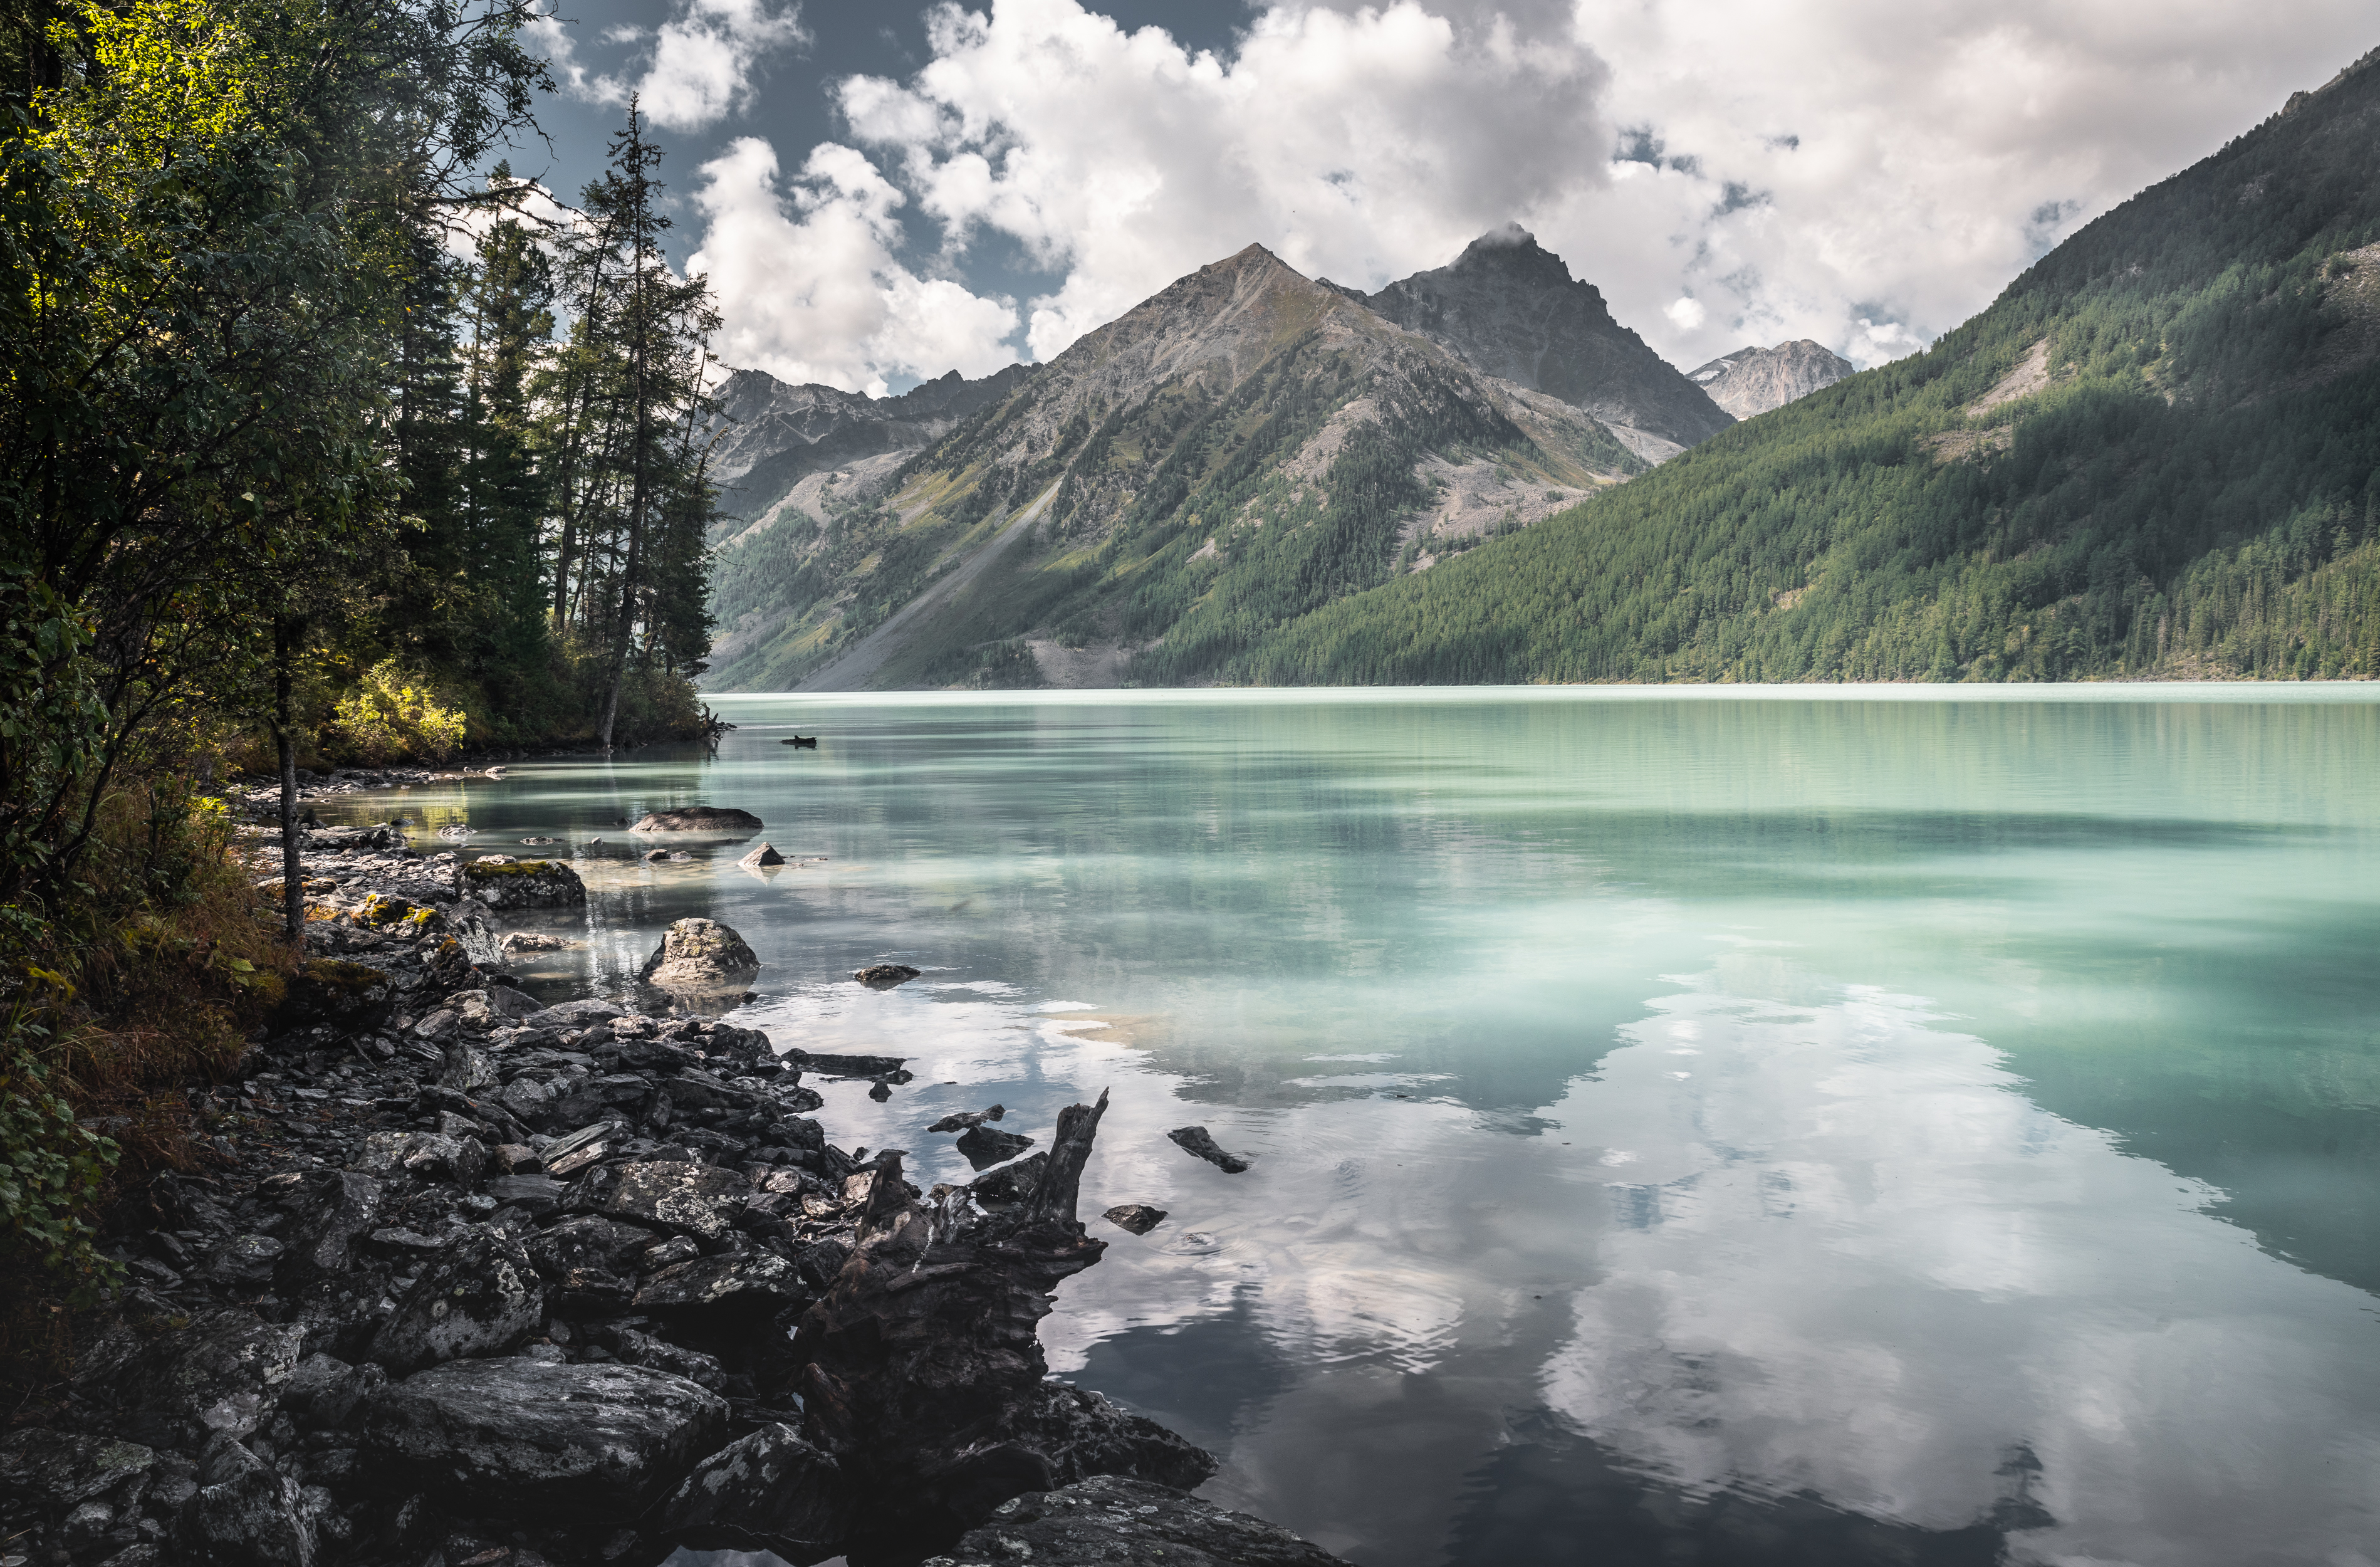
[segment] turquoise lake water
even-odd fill
[[[1108,1257],[1065,1289],[1042,1334],[1056,1370],[1177,1427],[1223,1461],[1203,1495],[1271,1517],[1366,1567],[1603,1563],[2364,1563],[2380,1560],[2380,699],[2373,687],[2101,686],[741,697],[713,699],[739,730],[704,752],[516,767],[504,783],[406,792],[419,833],[467,820],[481,853],[547,832],[581,846],[590,907],[548,926],[585,943],[524,969],[547,994],[622,990],[668,920],[698,913],[735,925],[769,964],[743,1017],[786,1044],[906,1054],[918,1079],[879,1106],[856,1085],[826,1087],[831,1136],[905,1149],[920,1184],[971,1173],[929,1120],[995,1101],[1043,1142],[1059,1106],[1113,1090],[1084,1206],[1148,1201],[1172,1216],[1144,1239],[1093,1220]],[[692,803],[744,807],[795,865],[763,874],[735,866],[751,842],[693,844],[691,863],[642,864],[614,818]],[[1162,1133],[1196,1122],[1255,1164],[1233,1177],[1182,1155]],[[846,978],[879,958],[916,964],[925,978],[880,995]]]

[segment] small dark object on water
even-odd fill
[[[1247,1161],[1222,1150],[1203,1125],[1194,1125],[1172,1130],[1167,1134],[1169,1139],[1186,1151],[1215,1165],[1228,1174],[1243,1172],[1249,1168]]]
[[[881,1056],[808,1052],[797,1047],[784,1052],[780,1060],[788,1067],[827,1078],[877,1078],[898,1084],[912,1080],[905,1066],[905,1058]]]
[[[868,1097],[873,1100],[880,1103],[889,1100],[892,1093],[892,1086],[889,1082],[880,1079],[874,1083],[868,1092]]]
[[[781,744],[800,748],[818,748],[818,736],[803,736],[796,735],[782,741]]]
[[[1109,1221],[1135,1235],[1144,1235],[1162,1222],[1168,1211],[1143,1204],[1124,1204],[1108,1209],[1103,1216]]]
[[[547,845],[554,844],[557,840],[549,836],[530,836],[519,841],[525,845]]]
[[[913,966],[902,964],[887,963],[869,966],[855,972],[853,976],[855,980],[871,989],[888,990],[920,977],[922,971]]]
[[[995,1104],[983,1111],[954,1112],[932,1124],[927,1130],[931,1133],[958,1132],[970,1130],[989,1122],[998,1122],[1004,1117],[1004,1105]]]
[[[644,855],[643,858],[650,862],[665,862],[671,857],[668,850],[655,849]]]
[[[1014,1158],[1031,1146],[1036,1140],[1029,1136],[998,1131],[987,1126],[979,1125],[971,1128],[956,1139],[955,1148],[967,1159],[974,1169],[978,1171]]]
[[[629,825],[629,819],[625,816],[615,817],[613,826],[621,827],[625,827]]]

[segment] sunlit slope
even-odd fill
[[[1276,684],[1703,679],[2040,679],[2123,675],[2380,675],[2380,55],[2371,55],[2210,158],[2094,222],[2018,279],[1989,309],[1921,356],[1856,376],[1725,431],[1659,468],[1525,532],[1301,618],[1221,664],[1223,680]]]
[[[710,689],[783,689],[818,675],[947,574],[977,566],[966,585],[901,627],[898,648],[869,647],[868,686],[1034,685],[1041,679],[1025,638],[1116,662],[1130,654],[1141,679],[1202,679],[1272,629],[1327,602],[1390,579],[1425,501],[1459,482],[1475,509],[1521,527],[1645,467],[1604,426],[1572,406],[1475,371],[1441,346],[1393,325],[1253,247],[1184,279],[1061,355],[906,465],[872,500],[825,520],[789,515],[724,551],[713,577],[718,616],[728,634],[714,653]],[[1045,511],[1026,524],[1022,511],[1056,486]],[[1002,539],[1014,517],[1026,534]]]

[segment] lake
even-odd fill
[[[516,767],[504,783],[406,791],[418,837],[467,820],[480,853],[548,833],[580,846],[590,906],[548,925],[583,943],[523,969],[545,995],[622,991],[668,921],[698,913],[732,924],[768,963],[744,1019],[785,1045],[905,1054],[917,1078],[880,1106],[857,1085],[825,1085],[831,1137],[907,1150],[920,1184],[971,1173],[930,1120],[995,1102],[1044,1144],[1058,1107],[1112,1090],[1084,1209],[1146,1201],[1172,1215],[1142,1239],[1093,1218],[1107,1257],[1064,1288],[1042,1335],[1057,1372],[1172,1426],[1222,1461],[1204,1496],[1263,1514],[1367,1567],[1605,1563],[2373,1563],[2380,1522],[2380,691],[2369,686],[2112,686],[901,694],[712,698],[737,728],[717,748]],[[749,842],[693,844],[690,862],[644,864],[614,820],[695,802],[751,809],[792,866],[739,869]],[[1163,1133],[1197,1123],[1253,1167],[1231,1176],[1182,1154]],[[927,973],[880,994],[847,976],[886,958]]]

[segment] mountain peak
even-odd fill
[[[1689,378],[1738,419],[1748,419],[1800,398],[1856,372],[1856,367],[1812,339],[1800,339],[1765,348],[1754,346],[1736,350],[1691,371]]]
[[[1354,296],[1379,316],[1439,342],[1488,373],[1560,398],[1609,425],[1641,456],[1657,461],[1713,435],[1733,421],[1720,407],[1612,317],[1597,288],[1572,277],[1566,263],[1516,223],[1508,223],[1474,239],[1450,266],[1416,273],[1368,296]]]

